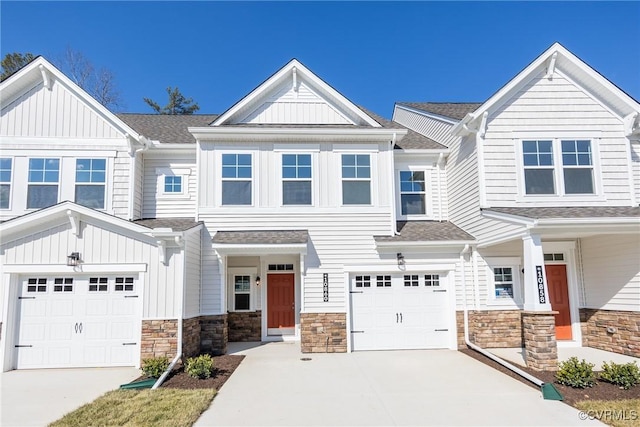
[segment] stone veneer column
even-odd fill
[[[346,317],[346,313],[303,313],[300,315],[301,329],[301,351],[304,353],[324,353],[347,352],[347,338]]]
[[[208,353],[216,355],[226,354],[228,341],[228,323],[227,314],[220,315],[202,316],[200,319],[200,327],[201,331],[200,340],[200,351],[203,353]]]
[[[172,319],[170,320],[143,320],[142,323],[141,360],[157,357],[165,357],[172,359],[176,356],[177,350],[177,342],[178,320]]]
[[[198,317],[188,319],[184,319],[182,325],[182,349],[183,357],[191,357],[199,355],[200,351],[200,335],[201,337],[200,320]]]
[[[553,311],[522,311],[522,325],[524,336],[524,343],[525,361],[528,367],[536,370],[545,371],[552,371],[558,368],[557,345],[555,327],[555,315],[559,312]]]
[[[260,310],[253,312],[230,312],[228,315],[228,340],[231,342],[257,342],[261,341],[261,322],[262,318]]]

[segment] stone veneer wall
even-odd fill
[[[216,355],[226,354],[227,350],[228,336],[228,323],[227,314],[222,315],[218,315],[202,316],[199,318],[201,331],[200,336],[200,352],[204,353],[208,353]]]
[[[490,310],[474,311],[470,310],[468,314],[469,316],[469,338],[471,342],[483,348],[523,347],[523,338],[521,310]],[[467,347],[464,340],[464,311],[456,311],[458,349]]]
[[[156,357],[167,357],[172,360],[176,355],[177,351],[178,319],[168,319],[166,320],[143,320],[142,323],[141,360]]]
[[[182,349],[183,357],[192,357],[200,354],[200,334],[201,336],[200,319],[197,317],[188,319],[184,319],[182,326]]]
[[[253,312],[230,312],[228,315],[228,340],[231,342],[246,342],[261,341],[261,311],[257,311]]]
[[[636,357],[640,357],[640,312],[619,311],[591,309],[580,309],[580,316],[583,345],[604,350]],[[607,331],[608,327],[616,328],[611,332]]]
[[[346,313],[303,313],[300,315],[301,333],[301,348],[303,353],[324,353],[347,352],[347,336]]]
[[[549,312],[522,311],[522,324],[524,335],[524,352],[526,365],[534,370],[549,371],[557,370],[558,366],[557,347],[555,324],[555,314],[558,313],[553,311]]]

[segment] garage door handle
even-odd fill
[[[121,344],[124,346],[134,345],[138,344],[134,342],[130,342],[129,343],[125,343]]]
[[[399,313],[396,313],[396,323],[399,323]]]
[[[31,348],[34,346],[32,345],[16,345],[13,347],[18,348]]]
[[[439,332],[444,331],[448,331],[448,329],[436,329],[433,331]]]
[[[79,332],[82,333],[83,325],[81,322],[79,325]]]
[[[400,313],[400,323],[402,323],[403,322],[402,313]]]
[[[75,333],[78,333],[78,329],[79,327],[77,321],[75,324]]]
[[[20,300],[25,299],[36,299],[36,297],[27,297],[21,296],[17,298]]]

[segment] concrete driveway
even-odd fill
[[[88,369],[62,369],[16,370],[0,374],[1,408],[0,424],[4,427],[33,426],[44,426],[60,418],[67,413],[93,400],[106,392],[117,388],[122,384],[127,383],[140,376],[140,370],[133,368],[92,368]]]
[[[298,343],[271,343],[244,347],[231,346],[232,353],[247,355],[245,359],[214,400],[211,406],[197,422],[195,426],[228,426],[291,425],[302,426],[325,425],[329,426],[388,425],[441,425],[568,426],[603,425],[595,421],[582,421],[577,410],[561,402],[544,400],[540,391],[514,380],[459,352],[447,350],[359,352],[348,354],[301,354]],[[301,358],[312,358],[308,362]]]

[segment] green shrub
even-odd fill
[[[170,363],[168,357],[156,357],[152,358],[144,359],[142,365],[142,370],[147,376],[155,378],[159,378],[168,368]]]
[[[204,354],[196,357],[192,357],[187,359],[186,363],[185,370],[189,376],[200,379],[209,378],[213,372],[214,366],[214,362],[212,357],[208,354]]]
[[[603,362],[602,371],[600,374],[600,379],[604,380],[613,384],[617,385],[626,390],[640,383],[640,369],[635,361],[631,363],[621,364],[617,364],[613,362],[609,364]]]
[[[584,359],[580,362],[576,357],[572,357],[567,360],[559,363],[559,368],[556,374],[556,379],[558,383],[576,388],[582,388],[591,387],[596,384],[596,376],[593,370],[594,364],[586,362]]]

